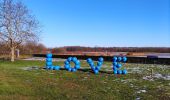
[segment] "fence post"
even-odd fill
[[[19,58],[20,54],[20,53],[19,49],[16,49],[16,58]]]

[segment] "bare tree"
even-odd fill
[[[11,51],[11,61],[14,61],[15,54],[15,50],[20,44],[25,42],[28,41],[33,40],[37,40],[39,37],[39,24],[38,22],[33,15],[31,15],[29,10],[27,8],[23,3],[19,1],[9,0],[0,0],[0,41],[2,41],[6,43],[10,49]]]

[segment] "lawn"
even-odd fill
[[[111,62],[104,62],[102,70],[98,75],[93,74],[89,69],[90,68],[85,61],[81,61],[82,70],[75,72],[69,72],[65,70],[56,71],[50,70],[44,70],[43,67],[46,63],[42,61],[28,61],[20,60],[13,63],[8,61],[0,61],[0,100],[61,100],[103,100],[161,100],[159,99],[166,100],[170,100],[170,82],[169,78],[170,72],[170,65],[142,64],[124,64],[123,66],[129,73],[126,75],[116,75],[112,74],[111,66]],[[153,70],[153,79],[147,79],[147,76],[151,75],[151,70]],[[59,61],[54,63],[63,67],[63,61]],[[30,69],[34,66],[38,66],[38,69]]]

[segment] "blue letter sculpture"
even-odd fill
[[[46,56],[46,69],[55,70],[60,70],[60,66],[53,66],[52,59],[52,54],[50,53],[49,52]]]
[[[80,67],[80,61],[75,57],[70,57],[65,61],[64,65],[65,63],[64,67],[65,69],[71,72],[76,72]],[[121,69],[122,65],[118,62],[124,62],[124,64],[127,60],[128,59],[124,56],[125,57],[115,57],[117,56],[113,57],[113,73],[116,74],[125,74],[123,75],[127,74],[127,70],[123,69],[125,70],[119,70],[120,67]],[[98,61],[96,67],[94,64],[93,60],[90,58],[87,59],[87,62],[91,68],[94,73],[94,74],[98,74],[104,61],[105,60],[101,57],[97,59],[99,60]],[[52,56],[51,52],[50,54],[49,52],[46,56],[46,69],[55,70],[60,70],[60,66],[53,66],[52,59],[53,61]],[[71,67],[70,63],[72,62],[76,65],[73,67]]]
[[[123,69],[125,70],[120,70],[118,69],[122,67],[123,66],[119,63],[117,62],[126,62],[127,60],[127,58],[125,57],[115,57],[117,56],[113,57],[113,73],[116,74],[127,74],[127,70]]]
[[[98,66],[95,66],[93,60],[90,58],[87,59],[87,62],[91,68],[94,73],[97,74],[99,73],[99,69],[100,70],[104,60],[101,56],[98,60],[97,65]]]
[[[69,57],[65,62],[65,66],[64,64],[65,69],[71,72],[76,72],[80,67],[80,61],[75,57]],[[71,67],[70,62],[74,62],[75,65],[74,68]]]

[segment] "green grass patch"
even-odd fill
[[[126,75],[114,75],[111,71],[107,73],[107,71],[112,69],[111,66],[111,62],[104,62],[104,68],[102,68],[102,71],[106,71],[99,73],[98,75],[94,75],[88,68],[86,71],[78,71],[74,73],[63,70],[58,71],[46,70],[42,69],[46,62],[40,61],[25,61],[21,60],[13,62],[5,61],[0,61],[0,100],[61,100],[102,100],[134,100],[137,98],[149,100],[157,100],[161,99],[166,100],[170,99],[170,80],[158,79],[154,79],[153,81],[147,80],[143,80],[143,77],[149,75],[149,69],[153,69],[154,73],[166,74],[166,75],[170,73],[170,67],[166,65],[139,64],[124,64],[122,69],[126,69],[133,72]],[[40,68],[37,70],[24,70],[24,68],[33,66],[37,66]],[[85,61],[81,61],[81,66],[90,68]],[[65,62],[56,62],[53,64],[63,66]],[[137,71],[135,72],[133,68],[140,68],[141,72]],[[140,90],[144,90],[147,92],[140,92]]]

